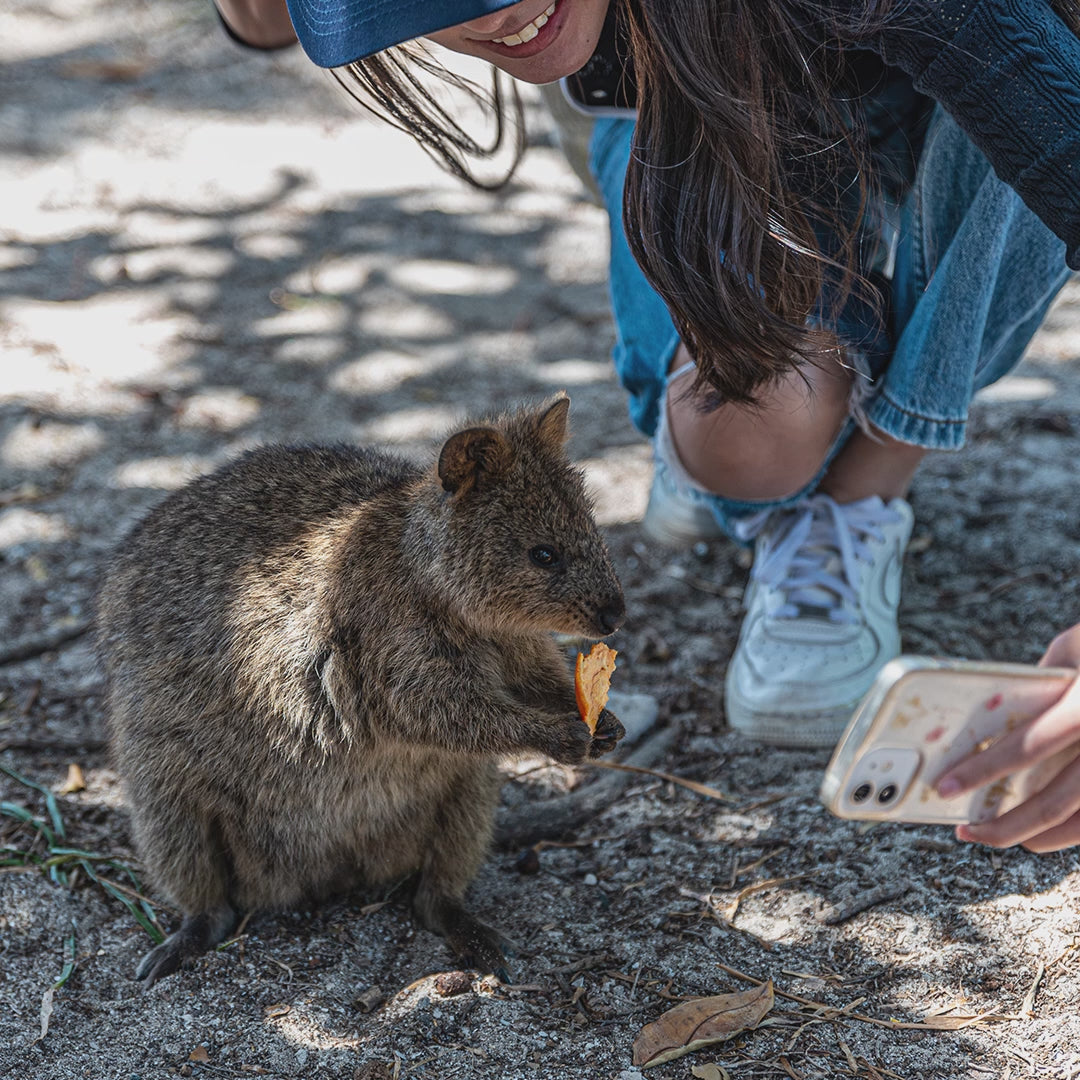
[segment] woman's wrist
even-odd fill
[[[296,43],[296,36],[284,0],[213,0],[225,30],[234,41],[249,48],[266,51],[284,48]]]

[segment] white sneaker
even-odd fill
[[[654,473],[646,510],[640,526],[643,534],[650,540],[672,547],[690,547],[698,541],[716,539],[724,534],[708,506],[696,500],[693,489],[683,486],[667,463],[657,454],[654,460]]]
[[[669,428],[665,395],[660,404],[660,419],[654,439],[654,472],[646,511],[641,523],[641,530],[650,540],[674,547],[689,547],[698,541],[716,539],[724,534],[706,502],[708,494],[693,482],[679,458]],[[690,368],[692,364],[683,366],[669,378],[669,384]]]
[[[749,737],[773,744],[803,747],[833,747],[881,667],[901,651],[897,620],[903,555],[912,530],[913,516],[909,503],[897,498],[886,504],[877,495],[844,506],[818,493],[785,510],[766,511],[740,523],[739,532],[744,539],[756,538],[754,564],[744,600],[746,615],[725,679],[725,702],[729,726]]]

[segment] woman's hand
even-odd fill
[[[281,48],[296,42],[296,37],[284,0],[214,0],[217,9],[229,28],[244,43],[254,48],[268,50]]]
[[[944,774],[935,785],[940,795],[948,797],[978,788],[1043,760],[1080,741],[1080,678],[1076,679],[1053,706],[1022,727],[1006,735],[984,751],[968,757]],[[1032,852],[1044,853],[1080,844],[1080,757],[1074,759],[1040,791],[1000,817],[984,824],[959,826],[956,832],[957,838],[1005,848],[1019,843]],[[1080,668],[1080,624],[1056,637],[1040,661],[1040,666]]]

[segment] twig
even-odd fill
[[[868,1069],[872,1071],[875,1077],[879,1077],[883,1075],[892,1078],[892,1080],[905,1080],[900,1075],[881,1065],[872,1066],[865,1058],[857,1059],[862,1062]]]
[[[913,882],[897,882],[882,885],[862,893],[837,906],[823,920],[825,925],[837,925],[878,904],[893,900],[904,895],[913,888]]]
[[[765,889],[814,876],[808,873],[801,873],[793,875],[768,879],[752,883],[740,890],[733,900],[729,902],[724,912],[722,913],[727,922],[732,924],[743,899],[748,896]]]
[[[801,1074],[797,1072],[784,1055],[782,1055],[777,1059],[780,1065],[791,1079],[792,1080],[802,1080]]]
[[[107,748],[107,742],[102,739],[68,740],[55,740],[33,739],[11,739],[0,743],[0,752],[7,750],[13,750],[37,752],[54,752],[67,754],[83,752],[98,752]]]
[[[970,1017],[951,1026],[911,1021],[883,1020],[851,1011],[852,1007],[865,999],[861,999],[846,1006],[839,1008],[779,990],[774,985],[774,992],[776,996],[798,1003],[821,1013],[821,1020],[834,1020],[848,1018],[893,1030],[927,1030],[941,1032],[945,1030],[957,1030],[980,1022],[1003,1021],[1021,1019],[1017,1014],[999,1014],[991,1013]],[[719,961],[715,961],[718,967],[734,977],[757,986],[763,986],[764,982]]]
[[[546,975],[555,975],[559,974],[568,975],[577,974],[583,971],[596,968],[610,959],[609,955],[605,953],[596,953],[598,954],[586,955],[577,961],[541,971],[537,974]]]
[[[737,813],[745,815],[763,807],[774,804],[787,798],[791,797],[791,792],[786,793],[779,793],[763,797],[749,804],[737,808]]]
[[[743,596],[744,590],[741,586],[718,585],[699,576],[685,572],[679,569],[668,569],[668,576],[705,594],[734,600],[738,600]]]
[[[752,862],[741,867],[737,865],[733,866],[730,888],[734,888],[735,883],[739,878],[757,868],[773,858],[790,846],[786,842],[772,851]]]
[[[1040,960],[1034,978],[1021,1006],[1020,1011],[1021,1015],[1032,1015],[1034,1012],[1034,1005],[1037,992],[1046,970],[1046,965]]]
[[[582,839],[561,841],[553,840],[542,840],[531,846],[537,853],[549,849],[572,849],[592,846],[594,844],[616,838],[614,833],[596,836],[590,836]]]
[[[698,794],[714,799],[727,802],[734,802],[733,798],[710,786],[694,781],[657,769],[623,763],[598,760],[586,763],[595,767],[632,772],[647,775],[667,781],[686,788]]]
[[[860,1070],[850,1049],[842,1038],[838,1038],[839,1045],[846,1059],[852,1074],[857,1076]]]
[[[179,909],[157,900],[152,900],[137,890],[109,878],[98,875],[100,881],[143,903],[162,909],[174,915],[181,914]]]
[[[571,793],[539,802],[530,802],[502,813],[497,824],[496,844],[503,848],[526,847],[541,841],[565,836],[589,822],[613,803],[629,783],[629,776],[636,770],[630,769],[607,776]],[[656,732],[634,749],[624,764],[628,766],[647,767],[666,755],[674,739],[673,729],[664,729]]]
[[[688,889],[680,887],[679,891],[681,895],[697,900],[702,906],[705,914],[712,918],[719,926],[727,931],[743,935],[749,938],[765,951],[772,951],[773,943],[746,929],[738,926],[717,909],[713,902],[712,893],[700,894]],[[670,915],[684,917],[688,915],[700,917],[701,911],[693,913],[670,912]]]
[[[36,635],[29,635],[16,641],[5,649],[0,649],[0,666],[26,660],[56,649],[60,646],[78,638],[85,634],[92,624],[88,618],[68,623],[62,623],[47,629]]]
[[[39,679],[34,681],[25,701],[20,710],[19,715],[24,718],[28,717],[40,698],[42,687],[42,681]]]

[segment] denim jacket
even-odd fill
[[[1067,245],[1067,261],[1072,270],[1080,269],[1080,41],[1047,0],[902,0],[884,28],[867,44],[888,63],[906,72],[918,92],[940,102],[988,159],[998,176],[1016,190],[1023,200]]]

